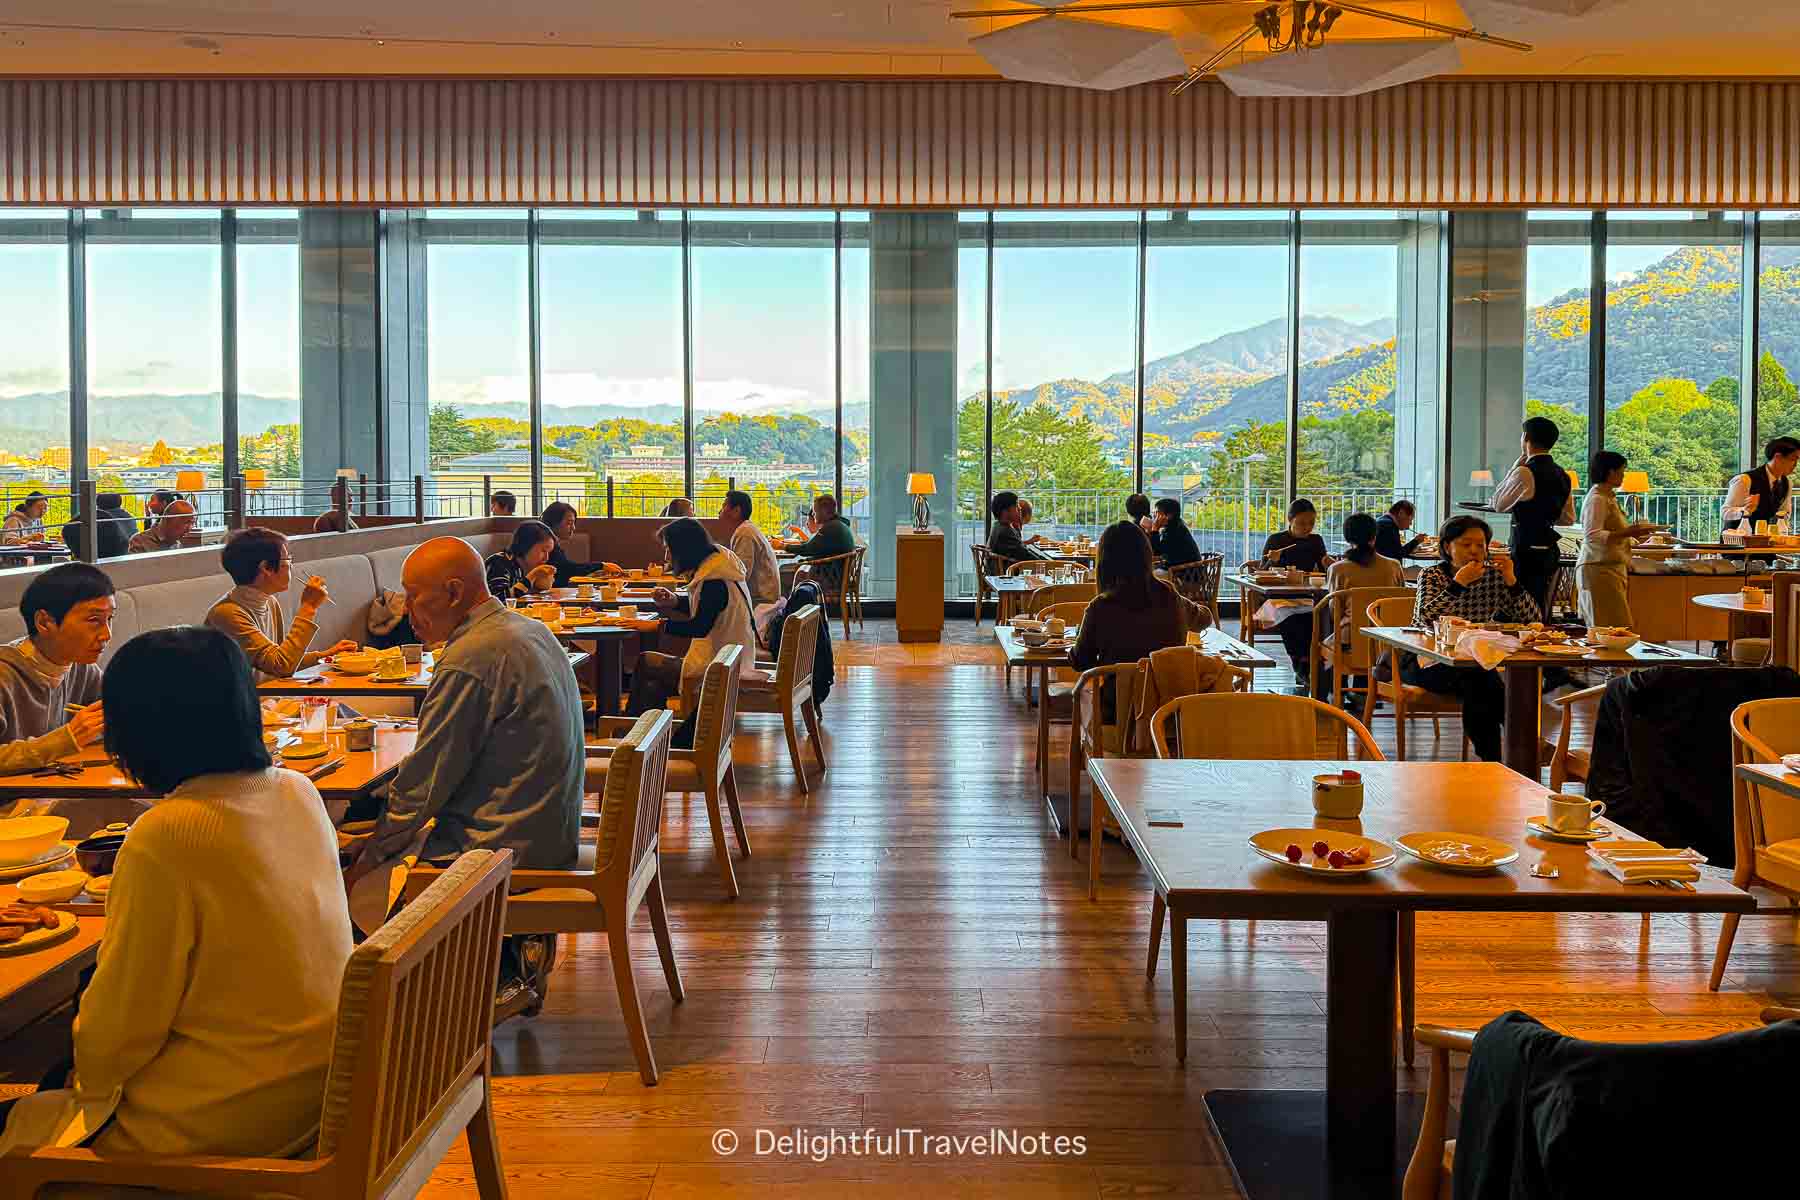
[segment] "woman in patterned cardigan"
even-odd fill
[[[1475,623],[1498,621],[1528,623],[1542,619],[1536,603],[1519,582],[1513,562],[1505,552],[1490,549],[1492,531],[1485,521],[1473,516],[1457,516],[1444,523],[1439,535],[1440,561],[1424,569],[1419,576],[1413,624],[1429,629],[1441,616],[1456,616]],[[1402,680],[1435,693],[1456,696],[1462,704],[1464,729],[1480,758],[1489,761],[1501,760],[1501,733],[1505,707],[1504,684],[1498,672],[1440,664],[1425,666],[1409,655],[1402,664]]]

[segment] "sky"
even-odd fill
[[[830,411],[834,393],[833,266],[830,248],[694,245],[692,308],[698,409]],[[547,244],[541,249],[544,391],[547,404],[680,405],[683,376],[679,246],[575,246]],[[1002,389],[1073,377],[1095,380],[1130,367],[1135,357],[1136,266],[1135,215],[1119,218],[1116,244],[1075,248],[1001,244],[995,250],[994,378]],[[98,393],[214,392],[219,388],[219,249],[212,245],[95,244],[88,249],[91,387]],[[466,404],[527,400],[526,248],[522,245],[434,245],[430,248],[428,360],[433,400]],[[1286,245],[1157,245],[1147,256],[1145,352],[1152,359],[1285,315]],[[0,243],[0,403],[8,396],[66,388],[68,327],[64,247]],[[291,244],[239,247],[240,389],[292,399],[299,389],[298,248]],[[1302,250],[1303,319],[1324,314],[1362,323],[1396,312],[1395,250],[1383,245],[1309,245]],[[869,253],[849,214],[841,284],[845,404],[867,403]],[[967,248],[959,254],[959,393],[979,390],[984,374],[986,254]],[[1525,287],[1534,305],[1587,282],[1586,247],[1534,247]],[[1613,246],[1607,266],[1614,278],[1668,254],[1667,246]],[[1069,219],[1073,213],[999,214],[995,222],[1040,223]],[[1221,212],[1208,220],[1268,219],[1268,214]],[[1108,213],[1083,217],[1105,226]]]

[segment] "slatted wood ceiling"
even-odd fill
[[[1000,82],[570,81],[0,80],[0,204],[470,204],[909,207],[1202,205],[1772,207],[1800,204],[1800,82],[1452,82],[1419,84],[1346,99],[1242,100],[1213,84],[1172,99],[1164,85],[1101,93]]]

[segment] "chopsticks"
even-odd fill
[[[314,781],[326,777],[342,767],[347,759],[340,757],[329,761],[305,772],[307,779]]]

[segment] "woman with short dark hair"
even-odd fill
[[[1272,568],[1297,570],[1309,573],[1324,572],[1333,562],[1323,538],[1316,533],[1317,511],[1312,501],[1303,497],[1294,500],[1287,509],[1288,526],[1285,530],[1268,536],[1263,549],[1263,563]],[[1275,625],[1290,659],[1295,675],[1296,685],[1303,690],[1310,687],[1312,630],[1313,620],[1310,608],[1302,612],[1293,612]]]
[[[1096,569],[1098,596],[1088,603],[1070,659],[1078,671],[1105,664],[1139,661],[1158,649],[1185,644],[1187,633],[1202,631],[1211,623],[1210,614],[1154,575],[1150,539],[1134,522],[1124,521],[1106,527],[1099,540]]]
[[[144,633],[119,649],[104,675],[105,745],[129,775],[163,798],[133,825],[117,858],[108,900],[106,935],[73,1032],[74,1085],[36,1092],[16,1102],[0,1141],[0,1153],[85,1140],[104,1155],[168,1157],[196,1155],[288,1157],[305,1148],[316,1136],[336,1023],[339,990],[352,939],[335,833],[317,789],[302,775],[270,765],[248,659],[229,637],[205,626],[183,626]]]
[[[548,560],[558,541],[549,526],[540,521],[525,520],[516,527],[507,548],[488,557],[485,561],[486,582],[491,594],[504,602],[522,598],[555,586],[556,569]]]
[[[1627,523],[1615,492],[1622,483],[1628,459],[1615,451],[1603,450],[1591,456],[1592,486],[1581,508],[1582,541],[1577,563],[1580,611],[1586,624],[1629,628],[1632,619],[1628,599],[1628,572],[1633,539],[1648,535],[1656,526],[1647,522]]]

